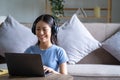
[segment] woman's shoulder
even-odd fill
[[[30,45],[32,46],[28,47],[28,49],[32,49],[37,48],[37,45]]]
[[[58,51],[66,52],[65,51],[62,47],[61,47],[57,45],[52,45],[54,46],[52,47]]]
[[[32,45],[26,49],[25,52],[30,52],[36,49],[37,49],[37,45]]]
[[[53,46],[56,47],[57,51],[56,53],[58,58],[60,60],[60,64],[61,63],[69,60],[68,59],[66,52],[62,47],[55,45]]]
[[[57,45],[53,45],[53,48],[60,50],[58,49],[63,49],[63,48]]]

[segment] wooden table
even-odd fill
[[[5,75],[0,76],[0,80],[73,80],[73,77],[69,75],[55,74],[50,74],[45,77],[9,77],[9,75],[7,74]]]

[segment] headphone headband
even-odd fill
[[[52,31],[53,34],[57,34],[58,29],[55,19],[52,15],[46,14],[39,16],[34,22],[32,28],[32,33],[35,34],[37,33],[35,33],[36,25],[40,20],[44,21],[48,23],[48,19],[51,20],[50,18],[54,19],[53,20],[53,23],[51,27]]]

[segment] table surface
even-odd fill
[[[9,75],[7,74],[0,76],[0,80],[73,80],[73,77],[69,75],[57,74],[50,74],[45,77],[9,77]]]
[[[73,80],[73,77],[69,75],[57,74],[49,74],[45,77],[9,77],[9,74],[4,74],[6,75],[1,75],[0,78],[0,80]],[[0,69],[7,69],[7,68],[6,64],[0,64]]]

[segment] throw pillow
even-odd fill
[[[2,21],[3,23],[6,18],[6,16],[0,16],[0,25],[1,25]]]
[[[84,26],[80,20],[78,18],[76,14],[74,14],[70,20],[69,22],[65,22],[59,29],[58,33],[57,37],[58,35],[58,42],[59,46],[63,47],[65,50],[67,54],[69,59],[68,63],[70,64],[74,64],[81,60],[82,59],[91,52],[98,48],[99,48],[100,44],[99,41],[96,40],[89,32]]]
[[[7,52],[14,52],[23,53],[26,48],[27,48],[31,45],[35,44],[37,41],[37,37],[32,33],[30,29],[21,24],[17,21],[11,16],[8,16],[5,21],[1,24],[0,31],[0,55],[3,56],[4,56],[4,53]]]
[[[120,30],[112,36],[102,43],[102,47],[107,51],[110,53],[112,54],[110,55],[112,55],[117,59],[120,61]]]

